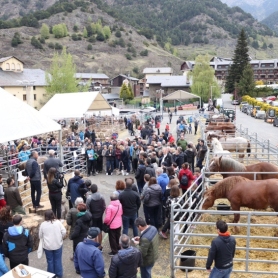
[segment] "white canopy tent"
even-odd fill
[[[200,96],[190,93],[186,91],[180,90],[178,90],[174,92],[164,97],[163,96],[163,100],[175,100],[186,99],[199,98],[200,100]]]
[[[43,115],[38,111],[14,96],[6,91],[0,87],[0,115],[1,119],[0,126],[1,130],[0,135],[0,143],[4,143],[10,141],[35,135],[57,131],[61,130],[61,126],[57,123],[51,119]]]
[[[86,113],[91,114],[102,115],[100,111],[111,111],[112,114],[112,108],[100,92],[80,92],[78,93],[73,93],[55,94],[39,111],[41,114],[57,120],[67,118],[80,118],[86,116]]]

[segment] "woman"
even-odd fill
[[[129,154],[127,150],[124,146],[121,146],[121,152],[122,150],[121,157],[121,161],[123,165],[123,169],[121,171],[122,175],[129,175],[129,165],[128,167],[129,159]]]
[[[162,195],[163,195],[161,187],[157,182],[156,178],[152,177],[149,181],[149,185],[145,192],[144,203],[145,206],[149,216],[150,222],[150,224],[154,226],[158,229],[161,221],[161,213]]]
[[[119,169],[120,169],[121,158],[121,154],[122,152],[119,144],[117,144],[115,150],[115,161],[116,175],[119,175],[120,173]]]
[[[56,168],[52,167],[51,167],[48,172],[47,177],[47,183],[49,190],[49,198],[51,205],[52,210],[55,215],[58,218],[56,219],[61,219],[61,210],[62,192],[63,184],[57,179],[57,175],[60,175],[57,172]]]
[[[87,237],[87,233],[89,228],[91,225],[92,216],[90,212],[85,210],[87,209],[85,204],[84,203],[80,203],[77,207],[77,218],[73,232],[70,237],[71,240],[73,240],[73,252],[75,252],[76,247],[78,243],[83,241],[83,239]]]
[[[6,206],[6,202],[4,196],[4,192],[2,182],[2,175],[0,175],[0,209]]]
[[[75,207],[70,209],[67,215],[66,221],[67,223],[67,225],[71,226],[69,236],[70,239],[72,235],[76,224],[77,218],[77,212],[78,214],[77,206],[82,203],[84,203],[84,201],[82,197],[77,197],[75,201]],[[72,260],[73,260],[73,257],[69,258]],[[74,250],[74,247],[73,248]]]
[[[182,190],[183,195],[191,185],[192,183],[195,179],[194,175],[192,173],[189,169],[189,165],[186,161],[186,163],[182,164],[182,169],[180,170],[178,178],[180,182],[180,186]],[[185,181],[187,177],[187,184]],[[186,176],[186,178],[184,177],[182,176]]]
[[[167,174],[169,178],[169,180],[176,179],[177,178],[175,173],[173,167],[167,167],[166,170]]]
[[[112,193],[117,195],[119,196],[124,190],[126,186],[124,181],[120,180],[119,179],[116,183],[115,189],[117,189]]]
[[[109,235],[109,241],[111,249],[111,251],[109,254],[111,257],[119,252],[117,251],[121,249],[119,245],[119,240],[121,233],[122,220],[122,216],[123,212],[121,203],[118,199],[118,195],[113,193],[110,197],[111,201],[109,205],[106,209],[106,213],[104,221],[104,223],[110,226]]]
[[[135,176],[136,182],[137,180],[137,184],[139,191],[140,195],[142,191],[145,183],[144,178],[145,173],[146,169],[146,167],[144,161],[140,159],[139,162],[139,163]]]
[[[45,211],[45,220],[40,226],[39,233],[39,237],[43,242],[43,249],[44,249],[47,261],[47,271],[56,274],[55,278],[60,278],[63,276],[62,257],[62,253],[63,239],[66,235],[66,229],[60,221],[56,219],[54,214],[52,210]]]
[[[171,214],[171,209],[172,203],[177,203],[180,199],[179,194],[180,196],[180,191],[178,187],[179,186],[173,186],[170,191],[170,195],[167,200],[166,203],[166,214],[167,220],[161,231],[160,230],[159,235],[165,239],[167,239],[166,231],[170,229],[170,223],[171,217],[170,212]],[[178,221],[181,215],[179,215],[175,217],[175,221]],[[184,203],[181,200],[179,204],[181,205]]]
[[[114,165],[115,155],[115,151],[113,150],[113,146],[111,145],[110,144],[106,153],[106,174],[107,176],[110,172],[110,175],[113,175]]]
[[[167,200],[170,195],[171,188],[174,186],[178,186],[179,184],[178,179],[171,179],[164,192],[163,198],[165,201],[165,203],[163,205],[165,208],[163,209],[166,209],[166,203]]]
[[[0,252],[2,255],[2,246],[3,236],[5,232],[8,228],[13,226],[12,218],[11,213],[10,207],[8,206],[4,207],[0,210]]]

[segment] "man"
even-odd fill
[[[119,195],[119,201],[121,202],[123,210],[123,214],[122,218],[123,222],[123,234],[128,234],[129,223],[131,225],[133,229],[133,233],[134,237],[138,236],[138,231],[136,227],[134,222],[137,216],[137,213],[140,207],[141,203],[140,197],[138,193],[132,190],[132,186],[133,182],[130,178],[126,180],[126,187],[123,192]]]
[[[158,257],[158,248],[159,244],[158,235],[157,229],[154,226],[148,225],[144,219],[140,217],[138,217],[135,221],[136,226],[137,226],[141,233],[141,236],[139,237],[134,238],[134,243],[140,246],[138,246],[140,251],[142,255],[142,259],[143,261],[140,268],[141,272],[141,278],[151,278],[151,271],[154,265],[154,264]]]
[[[42,191],[41,184],[41,172],[40,167],[37,161],[38,157],[38,152],[34,151],[32,151],[30,159],[27,161],[26,166],[26,172],[31,185],[31,196],[33,207],[33,208],[38,209],[38,208],[42,208],[45,206],[40,205],[40,200]]]
[[[203,167],[203,163],[207,150],[207,146],[204,145],[204,141],[202,138],[199,143],[200,143],[200,145],[197,155],[197,162],[196,166],[200,168],[200,171]]]
[[[86,151],[85,152],[85,157],[87,161],[87,176],[89,177],[92,171],[94,177],[96,174],[96,163],[97,157],[95,153],[95,151],[92,145],[93,144],[89,145]]]
[[[157,181],[157,183],[161,186],[163,194],[164,194],[164,193],[169,182],[169,178],[166,173],[163,173],[163,169],[160,167],[156,169]]]
[[[169,121],[171,125],[172,117],[172,112],[170,112],[169,115]]]
[[[228,226],[225,221],[219,220],[216,223],[216,228],[218,233],[218,237],[214,239],[211,244],[211,248],[210,248],[206,264],[206,268],[210,273],[209,278],[229,278],[232,271],[233,265],[233,259],[235,254],[236,242],[234,238],[230,234],[228,231]],[[211,271],[211,266],[214,260],[214,267]]]
[[[13,178],[8,178],[6,181],[8,188],[5,189],[5,199],[7,203],[8,207],[9,205],[11,209],[13,214],[15,214],[16,213],[25,215],[26,214],[24,208],[23,209],[23,204],[18,188],[14,186],[15,183]]]
[[[90,278],[94,277],[99,278],[105,277],[104,264],[103,256],[99,248],[99,243],[97,242],[97,238],[101,231],[96,227],[89,228],[87,237],[81,242],[77,245],[74,255],[74,264],[77,274],[81,274],[82,278]]]
[[[163,152],[163,156],[160,162],[160,164],[161,166],[163,162],[166,166],[166,167],[170,167],[171,166],[173,161],[172,160],[172,155],[170,153],[168,148],[167,147],[163,147],[162,152]]]
[[[187,146],[187,142],[184,138],[184,135],[181,135],[179,140],[177,142],[177,146],[180,146],[181,147],[183,152],[186,150]]]
[[[54,168],[58,171],[59,171],[59,168],[63,166],[63,165],[60,159],[56,158],[55,157],[55,150],[50,150],[48,151],[49,155],[49,158],[44,162],[44,166],[43,170],[44,178],[47,179],[47,176],[49,169],[53,167]]]
[[[181,167],[185,160],[185,158],[184,160],[185,156],[182,151],[182,148],[181,147],[177,147],[177,148],[173,156],[172,155],[173,159],[173,163],[175,162],[180,169]]]
[[[198,128],[198,121],[196,118],[194,121],[194,135],[196,135]]]
[[[75,206],[75,201],[77,197],[83,197],[82,193],[86,193],[87,192],[82,192],[81,193],[80,188],[84,183],[84,182],[82,178],[84,177],[80,176],[80,172],[79,170],[75,170],[74,173],[74,177],[70,179],[68,183],[68,187],[67,191],[66,196],[70,196],[70,200],[73,207]]]
[[[149,174],[151,178],[152,177],[156,177],[155,169],[154,168],[151,162],[151,160],[152,159],[148,158],[147,157],[146,164],[145,174]]]
[[[26,143],[23,147],[22,151],[19,152],[18,157],[18,158],[20,162],[24,162],[28,160],[30,155],[31,154],[29,150],[27,150],[27,146]]]
[[[28,265],[29,262],[28,255],[32,250],[33,246],[33,241],[29,231],[22,226],[22,217],[18,214],[13,217],[13,222],[14,226],[8,228],[3,237],[3,252],[5,256],[9,258],[10,262],[10,267],[11,269],[15,267],[19,264],[23,264]]]
[[[137,277],[137,268],[141,266],[142,262],[142,257],[140,251],[136,248],[130,246],[130,239],[127,235],[123,234],[120,238],[119,243],[120,241],[121,250],[119,250],[117,254],[112,257],[111,262],[109,269],[109,277],[112,278],[133,278]]]
[[[98,187],[96,184],[92,184],[91,187],[91,191],[92,193],[88,198],[86,202],[87,209],[91,212],[92,218],[92,225],[93,227],[97,227],[102,231],[102,229],[103,219],[102,221],[104,210],[105,212],[106,206],[105,201],[103,197],[98,191]],[[100,231],[98,238],[98,242],[101,247],[102,241],[102,232],[101,233]]]

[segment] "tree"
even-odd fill
[[[66,24],[62,23],[64,24],[59,24],[55,25],[52,27],[52,31],[55,37],[55,38],[59,38],[66,37],[68,34],[68,32]]]
[[[130,100],[134,99],[134,93],[132,88],[130,82],[128,84],[128,88],[130,92],[130,99],[129,97]]]
[[[31,40],[31,46],[32,44],[35,48],[39,49],[43,49],[42,45],[38,39],[35,39],[37,38],[33,36]]]
[[[73,30],[74,32],[78,32],[79,29],[77,25],[74,25]]]
[[[200,55],[198,56],[197,56],[195,61],[195,65],[192,72],[188,74],[188,78],[192,78],[192,84],[191,89],[192,93],[197,95],[200,96],[203,102],[207,102],[210,98],[211,92],[213,98],[218,97],[220,94],[220,89],[218,85],[217,81],[214,75],[215,73],[214,69],[210,66],[210,56],[208,55]]]
[[[83,33],[83,37],[86,38],[88,37],[88,33],[86,28],[84,26]]]
[[[271,42],[268,47],[272,49],[273,48],[273,44]]]
[[[239,95],[241,96],[246,95],[253,96],[255,87],[254,74],[253,70],[250,64],[248,63],[245,68],[243,72],[243,74],[238,84],[237,88],[239,89],[238,94]]]
[[[121,87],[120,94],[120,98],[121,98],[125,101],[131,99],[135,98],[134,97],[128,86],[127,84],[126,86],[126,82],[124,82]]]
[[[41,38],[48,39],[50,35],[49,28],[49,26],[47,24],[43,23],[41,28],[40,31]]]
[[[103,28],[103,32],[106,39],[109,39],[111,36],[111,31],[109,26],[104,26]]]
[[[121,37],[121,33],[120,30],[118,30],[115,32],[115,36],[119,38]]]
[[[257,40],[254,40],[251,45],[253,48],[258,49],[259,49],[259,44]]]
[[[267,45],[264,41],[262,48],[262,49],[266,50],[267,49]]]
[[[92,44],[88,44],[87,49],[88,51],[89,49],[89,51],[93,49],[92,46]]]
[[[243,28],[238,37],[238,39],[235,51],[234,50],[234,55],[232,60],[233,62],[228,71],[228,75],[226,79],[226,81],[225,88],[226,92],[231,93],[235,91],[236,82],[237,83],[238,83],[240,79],[247,64],[249,64],[248,46],[247,39],[244,29]]]
[[[17,31],[16,34],[15,32],[11,42],[11,46],[13,47],[17,47],[19,43],[20,45],[22,42],[21,37],[20,39],[20,35]]]
[[[66,48],[63,48],[61,54],[55,52],[52,61],[49,71],[46,72],[46,82],[47,86],[46,89],[47,95],[47,99],[50,99],[54,94],[59,93],[71,93],[80,91],[80,88],[77,87],[79,81],[75,77],[76,71],[76,67],[73,61],[73,59],[70,53],[67,53]],[[85,92],[89,88],[83,88]]]
[[[100,41],[104,41],[105,40],[105,36],[102,31],[98,31],[97,33],[96,40]]]

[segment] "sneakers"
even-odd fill
[[[94,174],[98,175],[100,173],[96,171],[96,173]]]
[[[121,172],[123,176],[125,175],[124,170],[121,171]]]
[[[160,231],[159,234],[162,238],[167,239],[168,238],[166,234],[164,232]]]
[[[108,173],[105,174],[108,175]]]
[[[111,258],[112,257],[115,255],[113,252],[109,252],[108,254]]]
[[[125,174],[126,176],[130,174],[126,172]]]

